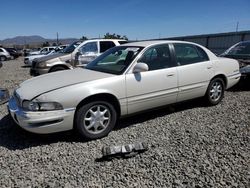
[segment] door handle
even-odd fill
[[[175,75],[174,73],[169,73],[168,72],[167,77],[171,77]]]
[[[207,69],[211,69],[212,67],[213,66],[208,66]]]

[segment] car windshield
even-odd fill
[[[79,46],[80,43],[82,43],[78,41],[73,43],[72,44],[60,51],[58,52],[63,53],[67,53],[65,54],[72,53],[74,51],[77,46]]]
[[[243,43],[239,43],[239,44],[234,46],[226,51],[225,54],[226,55],[239,55],[246,56],[250,56],[250,42],[241,42]]]
[[[142,47],[128,46],[120,46],[109,49],[106,52],[90,63],[84,68],[88,69],[102,72],[114,74],[118,75],[123,73],[126,69],[139,53],[143,48]]]

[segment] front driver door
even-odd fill
[[[145,72],[137,73],[129,72],[126,76],[126,88],[127,94],[128,112],[129,114],[148,109],[176,102],[178,90],[177,83],[177,71],[170,53],[169,46],[168,44],[163,44],[151,47],[144,52],[138,62],[142,62],[148,64],[149,70]]]
[[[91,42],[84,44],[79,50],[80,54],[79,55],[78,53],[79,57],[75,57],[75,59],[79,61],[79,65],[87,64],[95,59],[98,55],[98,43],[96,42]]]

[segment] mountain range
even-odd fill
[[[24,45],[28,44],[30,45],[35,44],[39,44],[49,41],[47,42],[52,43],[56,42],[56,39],[47,39],[42,37],[38,35],[35,35],[31,36],[17,36],[13,38],[9,38],[2,40],[0,40],[0,45]],[[69,44],[79,39],[73,38],[66,38],[64,39],[59,39],[59,43],[65,44]]]

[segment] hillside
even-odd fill
[[[2,40],[0,40],[0,44],[5,46],[8,45],[18,45],[35,44],[39,44],[43,43],[47,41],[51,43],[56,42],[56,39],[47,39],[37,35],[32,35],[34,36],[17,36],[13,38],[9,38]],[[68,38],[64,39],[59,39],[59,42],[63,44],[68,44],[73,42],[77,40],[76,38]]]

